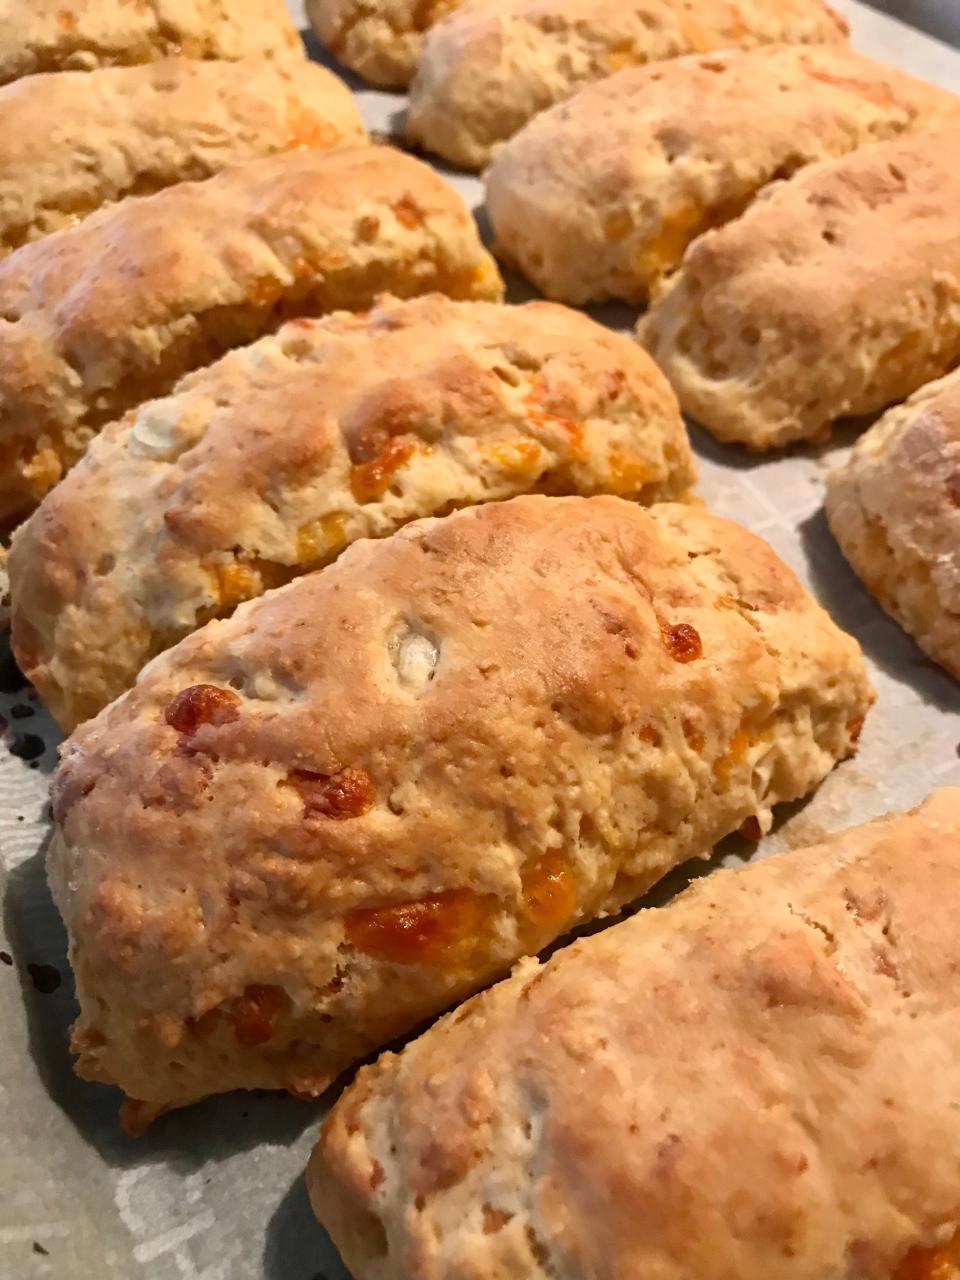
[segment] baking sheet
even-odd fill
[[[324,1106],[271,1095],[234,1094],[162,1118],[142,1141],[125,1140],[116,1125],[117,1091],[77,1080],[71,1072],[66,1033],[75,1011],[63,930],[45,884],[42,853],[49,829],[46,789],[59,734],[20,680],[5,651],[0,651],[0,710],[5,728],[0,753],[0,886],[3,898],[0,976],[0,1279],[23,1280],[347,1280],[335,1251],[309,1212],[301,1174]],[[880,701],[866,722],[860,755],[837,770],[810,801],[789,810],[754,856],[817,839],[826,832],[919,802],[933,787],[960,782],[960,691],[875,605],[841,558],[826,529],[821,507],[823,474],[845,451],[842,436],[829,448],[758,461],[693,433],[701,467],[700,491],[714,511],[735,518],[769,540],[833,614],[863,644]],[[960,53],[852,0],[835,0],[852,21],[857,48],[960,92]],[[393,132],[404,99],[356,87],[370,128]],[[475,209],[483,198],[479,181],[454,179]],[[596,314],[620,327],[632,322],[630,310],[613,308]],[[729,841],[719,860],[737,861],[745,849]],[[528,296],[515,286],[513,301]]]

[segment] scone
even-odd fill
[[[356,542],[330,567],[241,605],[229,620],[212,622],[151,662],[131,690],[68,739],[52,790],[58,830],[50,857],[51,884],[68,927],[81,1014],[73,1035],[81,1076],[116,1083],[134,1100],[128,1123],[225,1089],[267,1087],[318,1096],[345,1066],[489,981],[576,924],[634,899],[674,864],[702,854],[742,823],[756,836],[770,824],[772,805],[809,792],[854,747],[872,696],[857,642],[841,632],[764,542],[698,507],[663,503],[648,510],[620,498],[523,496],[413,523],[386,539]]]
[[[0,85],[34,73],[64,70],[89,70],[105,66],[139,64],[173,56],[204,60],[233,60],[250,56],[273,58],[303,57],[302,44],[283,0],[131,0],[0,0]]]
[[[362,309],[384,290],[406,296],[437,290],[458,298],[499,298],[503,284],[461,196],[427,165],[385,146],[322,151],[304,150],[232,166],[205,182],[188,183],[99,212],[75,227],[21,248],[0,262],[0,519],[16,516],[34,505],[80,455],[99,428],[148,398],[167,393],[180,376],[276,328],[284,318],[342,308]]]
[[[904,404],[888,411],[857,443],[847,461],[827,478],[826,509],[830,527],[847,559],[878,601],[916,640],[922,649],[956,678],[960,678],[960,370],[922,389]]]
[[[0,254],[72,224],[101,207],[132,195],[145,195],[182,181],[207,178],[231,163],[304,147],[323,149],[366,142],[366,132],[352,96],[342,81],[325,69],[306,61],[270,62],[259,58],[228,63],[170,59],[149,65],[31,76],[0,89]]]
[[[658,280],[678,265],[688,244],[699,234],[740,214],[766,183],[789,176],[811,162],[845,154],[866,143],[892,137],[951,112],[960,122],[960,98],[838,46],[766,46],[754,49],[695,56],[623,71],[585,89],[535,119],[500,150],[487,175],[486,208],[496,238],[495,252],[550,297],[578,304],[614,298],[643,303]]]
[[[452,11],[463,0],[316,0],[306,0],[306,12],[313,30],[319,39],[344,65],[374,84],[389,88],[406,87],[413,77],[421,51],[424,32],[441,18]]]
[[[144,662],[214,616],[227,616],[239,602],[324,565],[360,537],[382,537],[412,519],[531,491],[626,494],[646,502],[681,497],[696,479],[693,459],[675,397],[654,364],[636,344],[577,313],[545,302],[516,307],[454,302],[437,295],[407,302],[385,301],[366,318],[340,313],[324,321],[298,321],[188,378],[166,399],[149,402],[96,440],[85,457],[15,535],[9,562],[15,616],[12,642],[23,672],[34,682],[63,729],[69,730],[130,687]]]
[[[638,335],[671,380],[684,410],[718,438],[761,450],[799,440],[826,438],[837,419],[876,413],[952,368],[960,357],[960,128],[870,145],[842,158],[808,167],[790,181],[770,187],[741,217],[695,240],[638,328]]]
[[[501,145],[539,112],[568,97],[580,86],[625,68],[696,52],[774,42],[798,43],[842,43],[848,35],[846,24],[821,0],[699,0],[695,5],[674,0],[470,0],[430,30],[425,39],[407,114],[408,139],[467,169],[482,168]]]
[[[960,789],[937,791],[917,810],[840,833],[824,843],[702,879],[667,908],[646,911],[558,953],[544,967],[529,960],[508,980],[470,1002],[401,1051],[363,1069],[326,1119],[306,1177],[313,1205],[357,1280],[478,1280],[482,1277],[673,1280],[950,1280],[960,1262],[960,1186],[955,1171],[960,1132],[960,1011],[954,998],[960,951],[954,911],[960,892]]]

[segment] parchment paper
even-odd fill
[[[164,1118],[139,1142],[125,1140],[116,1125],[117,1092],[75,1079],[67,1051],[67,1028],[75,1012],[63,930],[45,884],[42,850],[49,831],[46,786],[55,758],[58,733],[0,650],[0,712],[5,722],[0,758],[0,862],[4,907],[0,946],[0,999],[0,1279],[9,1280],[345,1280],[346,1273],[307,1205],[301,1175],[323,1107],[276,1096],[230,1095]],[[700,491],[714,511],[737,519],[770,541],[844,627],[860,637],[880,698],[866,725],[860,755],[839,768],[810,801],[787,812],[754,857],[815,840],[826,832],[916,803],[935,786],[960,782],[960,688],[931,663],[875,605],[844,562],[826,529],[821,509],[822,475],[844,453],[843,437],[827,449],[756,461],[693,433],[702,468]],[[853,22],[855,43],[860,49],[960,92],[960,53],[851,0],[836,0]],[[385,133],[395,129],[403,98],[356,88],[369,126]],[[481,186],[476,180],[455,178],[473,208],[481,204]],[[610,309],[600,317],[620,327],[633,321],[631,311]],[[728,842],[718,860],[735,862],[746,852],[742,843]],[[684,880],[678,874],[656,893],[659,900]],[[516,287],[512,299],[528,296]]]

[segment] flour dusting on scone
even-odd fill
[[[0,8],[0,85],[36,73],[65,70],[87,71],[106,66],[143,64],[174,56],[198,60],[235,60],[246,57],[291,59],[304,57],[303,47],[284,0],[151,0],[147,3],[118,0],[7,0]]]
[[[847,461],[828,476],[825,508],[831,528],[846,558],[879,602],[914,637],[922,649],[956,678],[960,678],[960,371],[922,389],[901,406],[891,409],[859,439]]]
[[[365,146],[323,151],[303,150],[232,166],[204,182],[184,183],[143,199],[126,201],[9,255],[0,265],[0,520],[28,511],[83,453],[93,435],[133,406],[170,390],[182,375],[278,327],[287,317],[369,307],[383,290],[407,297],[436,290],[457,298],[496,299],[503,285],[462,197],[430,167],[389,147]]]
[[[960,1185],[955,1172],[960,1133],[960,1015],[955,996],[960,954],[955,908],[960,892],[960,789],[939,791],[913,812],[842,832],[825,843],[702,879],[666,909],[650,910],[559,952],[542,968],[533,963],[449,1016],[404,1049],[362,1069],[326,1120],[306,1177],[313,1204],[357,1280],[559,1279],[682,1280],[949,1280],[960,1262]]]
[[[701,233],[738,216],[770,181],[787,178],[809,163],[842,155],[867,143],[888,139],[947,115],[960,120],[960,98],[840,46],[765,46],[755,49],[694,56],[619,72],[537,117],[500,150],[486,177],[486,204],[498,255],[554,299],[580,304],[612,298],[645,302],[653,285],[678,266],[688,245]]]
[[[257,57],[234,62],[205,62],[173,57],[150,65],[30,76],[0,90],[0,253],[72,225],[101,207],[131,196],[151,194],[179,182],[209,177],[232,163],[305,147],[323,149],[366,142],[366,131],[347,85],[324,68],[304,60],[273,62]]]
[[[623,69],[693,53],[778,42],[797,44],[846,42],[847,25],[821,0],[699,0],[694,4],[665,0],[475,0],[457,8],[427,33],[411,94],[406,127],[409,140],[464,168],[481,169],[502,144],[539,113],[573,94],[579,87]]]
[[[799,440],[826,438],[837,419],[874,414],[960,363],[960,169],[955,162],[960,148],[960,125],[867,146],[839,159],[809,166],[788,182],[770,187],[741,217],[696,239],[640,324],[637,335],[668,375],[685,411],[718,438],[761,450]]]
[[[342,312],[326,320],[297,322],[189,377],[167,399],[149,402],[95,440],[87,454],[15,534],[10,560],[15,607],[12,648],[63,729],[71,729],[129,687],[145,662],[214,616],[225,617],[242,601],[322,566],[361,537],[383,537],[410,520],[526,492],[623,494],[644,502],[681,498],[695,481],[694,462],[676,401],[664,377],[639,345],[573,311],[543,302],[516,308],[431,297],[404,302],[384,299],[367,317]]]
[[[229,620],[212,622],[151,662],[132,689],[68,739],[52,790],[57,830],[50,857],[51,884],[69,930],[81,1014],[73,1036],[82,1076],[114,1082],[150,1109],[178,1106],[233,1087],[281,1088],[316,1096],[350,1063],[468,994],[575,925],[632,900],[679,861],[707,854],[720,838],[741,826],[758,835],[770,825],[773,805],[807,794],[856,745],[872,696],[857,642],[840,631],[765,542],[694,505],[662,504],[646,509],[620,498],[524,496],[410,524],[386,539],[356,542],[333,565],[240,606]]]

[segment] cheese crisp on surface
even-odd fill
[[[857,643],[839,630],[765,542],[698,507],[663,503],[648,510],[619,498],[524,496],[414,523],[386,539],[355,543],[330,567],[269,593],[195,633],[149,665],[131,690],[68,739],[53,789],[57,831],[49,861],[53,890],[68,927],[81,1014],[73,1037],[81,1076],[118,1083],[132,1100],[127,1122],[231,1088],[281,1088],[318,1096],[347,1065],[468,994],[575,925],[634,899],[673,865],[703,854],[731,830],[764,831],[775,803],[805,795],[854,748],[872,696]]]

